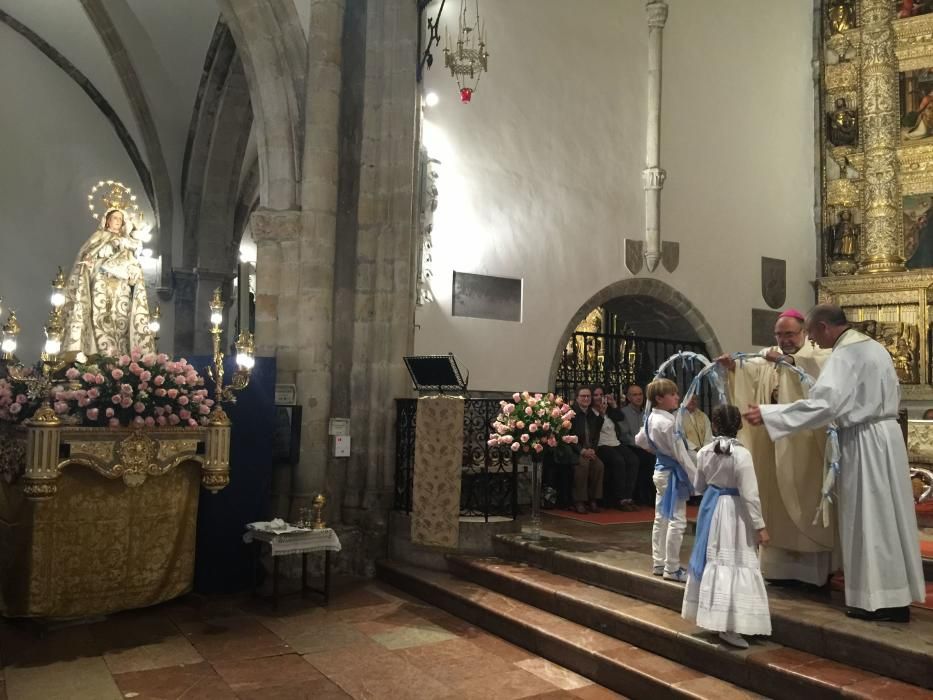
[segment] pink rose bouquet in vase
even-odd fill
[[[487,443],[491,447],[501,447],[509,449],[516,458],[523,455],[531,456],[532,494],[532,506],[530,530],[524,534],[530,539],[540,539],[540,477],[539,473],[541,457],[546,451],[554,451],[576,443],[578,438],[570,433],[574,412],[562,398],[551,393],[546,394],[522,392],[513,394],[512,401],[500,401],[500,414],[492,423],[492,432]]]
[[[209,396],[202,377],[184,358],[174,362],[166,354],[144,353],[134,349],[129,355],[101,359],[94,364],[77,364],[66,371],[67,387],[58,387],[55,392],[53,407],[57,413],[77,416],[83,425],[108,427],[194,427],[207,424],[210,410],[214,402]]]
[[[570,434],[571,422],[575,415],[568,404],[562,398],[551,393],[545,394],[513,393],[512,402],[501,401],[499,414],[492,424],[493,431],[488,441],[489,446],[505,447],[516,453],[538,456],[548,450],[553,450],[564,444],[572,444],[577,442],[577,438]]]

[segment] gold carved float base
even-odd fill
[[[127,430],[32,426],[19,429],[13,440],[24,440],[26,463],[22,477],[12,483],[0,482],[0,614],[12,617],[74,618],[92,616],[157,604],[190,591],[193,579],[198,499],[201,485],[215,492],[229,482],[229,427],[176,430]]]

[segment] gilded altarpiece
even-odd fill
[[[933,14],[905,11],[904,3],[893,0],[824,0],[821,33],[821,163],[822,195],[820,300],[838,302],[856,324],[888,348],[902,384],[904,399],[933,401],[933,349],[931,345],[933,287]]]

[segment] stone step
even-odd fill
[[[933,612],[913,607],[911,624],[865,622],[847,618],[841,606],[826,598],[768,588],[773,632],[771,640],[777,644],[928,689],[933,689]],[[651,556],[637,552],[613,549],[605,545],[544,531],[540,540],[531,541],[519,534],[497,536],[494,540],[495,554],[503,559],[527,563],[551,572],[632,597],[676,612],[680,612],[684,586],[651,575]]]
[[[727,700],[742,698],[758,698],[762,696],[614,638],[447,573],[422,569],[392,561],[377,562],[377,574],[382,580],[556,663],[630,698],[679,698]]]
[[[783,700],[798,700],[802,698],[874,698],[882,687],[887,697],[927,697],[932,694],[925,689],[782,646],[765,639],[750,638],[749,650],[737,650],[722,643],[716,634],[702,630],[682,618],[679,613],[528,565],[492,557],[483,558],[449,555],[448,564],[452,573],[497,592],[669,659],[742,687]]]

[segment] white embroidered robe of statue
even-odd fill
[[[792,579],[822,587],[834,569],[833,552],[836,539],[835,528],[812,522],[820,501],[826,437],[825,429],[803,430],[773,442],[764,428],[745,424],[738,437],[751,453],[758,481],[763,516],[768,525],[771,542],[760,554],[762,573],[766,579]],[[762,357],[747,360],[737,365],[729,383],[731,402],[744,411],[749,404],[791,403],[807,396],[807,390],[793,369],[766,360]],[[807,341],[794,357],[795,365],[812,377],[818,378],[823,365],[830,355],[829,351],[815,349]],[[780,353],[780,348],[769,348]]]
[[[840,470],[836,485],[838,522],[845,579],[846,605],[869,610],[902,606],[925,599],[925,585],[920,555],[917,523],[909,474],[907,451],[897,419],[900,396],[900,387],[890,355],[883,346],[851,328],[839,338],[808,398],[784,405],[761,405],[762,419],[772,439],[778,440],[796,431],[825,427],[834,420],[839,428]]]
[[[155,345],[150,326],[150,317],[143,271],[134,251],[140,246],[129,234],[98,229],[80,250],[68,280],[66,292],[64,335],[62,342],[62,353],[69,354],[83,353],[88,356],[118,356],[127,354],[136,347],[144,353],[154,351]]]

